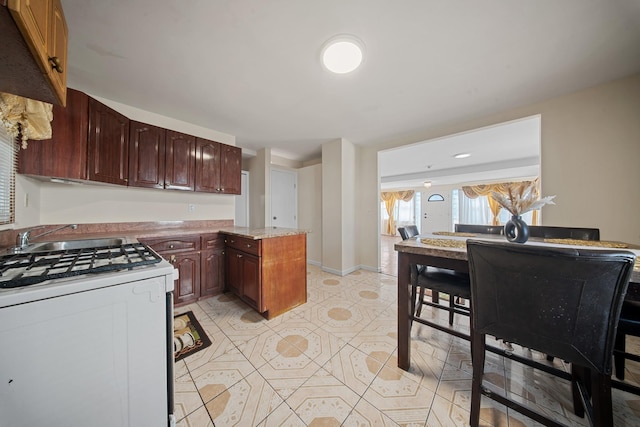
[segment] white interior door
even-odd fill
[[[271,169],[271,213],[270,222],[272,227],[297,228],[297,173],[292,171],[277,169]]]
[[[421,233],[431,233],[435,231],[452,231],[452,213],[450,192],[445,192],[439,193],[426,191],[422,193],[421,202],[422,211],[421,226]]]
[[[240,227],[249,227],[249,171],[241,171],[241,194],[236,196],[235,197],[235,212],[234,225]]]

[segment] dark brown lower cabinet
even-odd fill
[[[174,296],[174,305],[179,306],[194,302],[201,298],[218,295],[223,292],[224,282],[224,259],[225,255],[224,242],[216,233],[201,235],[194,235],[174,236],[158,238],[139,238],[140,241],[148,245],[169,262],[178,270],[179,278],[175,283]]]

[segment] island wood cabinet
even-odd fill
[[[149,246],[178,269],[179,277],[175,284],[174,295],[174,305],[178,306],[194,302],[200,298],[218,295],[223,292],[224,280],[224,259],[225,253],[223,240],[216,232],[211,234],[175,236],[156,238],[139,238],[139,240]]]
[[[0,28],[2,28],[2,54],[0,54],[0,91],[10,93],[59,105],[65,105],[66,99],[67,55],[68,31],[60,0],[9,0],[0,2]]]
[[[287,235],[260,239],[239,236],[222,232],[225,236],[226,258],[226,282],[227,290],[235,294],[266,318],[270,319],[306,302],[307,295],[306,276],[306,234]]]

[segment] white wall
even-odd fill
[[[640,207],[640,170],[637,163],[640,158],[640,73],[633,76],[542,102],[505,111],[495,115],[452,125],[437,127],[422,133],[376,146],[361,149],[359,172],[375,170],[377,166],[377,151],[496,124],[537,114],[541,114],[541,179],[543,196],[556,195],[555,204],[543,207],[543,225],[596,227],[601,229],[601,239],[640,244],[640,222],[637,218]],[[378,258],[370,248],[377,238],[378,223],[366,219],[359,224],[361,265],[378,265]],[[359,190],[367,195],[361,206],[379,206],[379,183],[374,179],[367,181],[360,179]]]
[[[322,266],[322,216],[318,213],[322,212],[322,167],[320,163],[315,165],[298,169],[298,198],[299,202],[298,219],[299,217],[298,228],[310,231],[307,235],[307,257],[309,262],[315,265]]]
[[[230,195],[222,195],[184,191],[146,189],[101,185],[55,184],[17,175],[16,184],[16,222],[12,227],[18,229],[43,224],[114,222],[234,219],[234,197]],[[231,145],[236,145],[234,136],[132,107],[99,97],[95,98],[131,119]],[[195,211],[189,213],[188,204],[195,204]],[[27,207],[24,202],[26,196],[29,200]]]

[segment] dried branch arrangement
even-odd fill
[[[520,216],[526,212],[539,209],[546,204],[555,204],[552,199],[556,196],[548,196],[543,198],[539,198],[536,183],[532,182],[524,183],[515,184],[509,188],[506,195],[493,192],[491,194],[495,201],[501,205],[505,209],[515,216]]]

